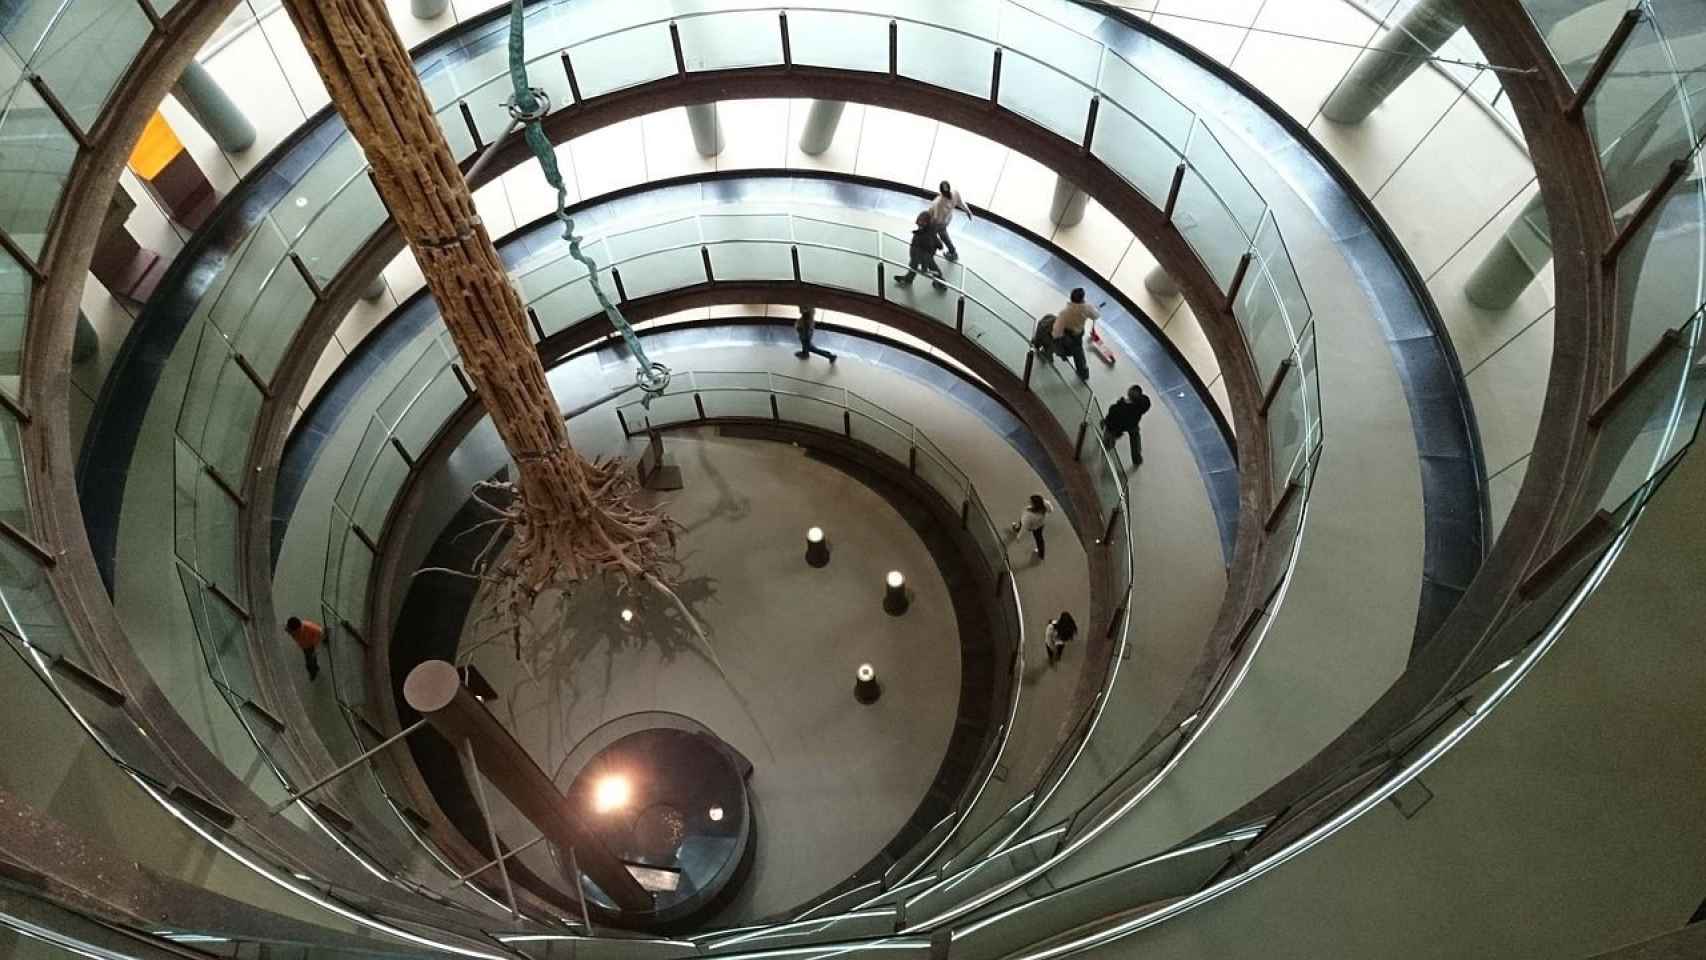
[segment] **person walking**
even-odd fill
[[[1097,309],[1086,302],[1086,291],[1082,288],[1074,288],[1069,295],[1069,303],[1056,312],[1053,330],[1055,352],[1062,358],[1071,358],[1074,362],[1077,375],[1081,381],[1088,381],[1089,370],[1083,344],[1087,324],[1100,318]]]
[[[1115,401],[1107,410],[1103,420],[1104,439],[1108,446],[1113,447],[1122,434],[1129,438],[1130,454],[1133,468],[1141,466],[1143,462],[1140,424],[1142,418],[1152,406],[1152,402],[1139,385],[1133,384],[1122,398]]]
[[[285,630],[292,638],[304,656],[305,666],[311,683],[317,678],[319,671],[316,652],[324,640],[324,627],[317,622],[292,616],[285,622]]]
[[[929,210],[920,213],[916,219],[909,247],[909,268],[907,272],[894,278],[896,284],[904,286],[910,285],[918,271],[931,275],[935,289],[940,290],[946,289],[946,285],[941,279],[943,275],[934,258],[936,251],[941,248],[942,240],[934,224]]]
[[[1048,623],[1043,640],[1049,663],[1051,667],[1060,660],[1067,644],[1075,638],[1077,630],[1076,622],[1069,611],[1062,611],[1058,617]]]
[[[803,304],[800,308],[800,315],[795,324],[795,328],[799,339],[800,348],[795,354],[798,358],[807,359],[814,353],[825,358],[833,365],[838,357],[832,352],[813,346],[813,338],[815,334],[815,307]]]
[[[949,226],[953,219],[956,211],[963,211],[969,219],[972,215],[970,210],[959,193],[953,189],[947,179],[939,183],[939,192],[929,208],[932,220],[945,247],[945,258],[952,262],[958,262],[959,256],[949,233]]]
[[[1045,558],[1045,544],[1043,529],[1051,508],[1041,495],[1031,495],[1027,504],[1020,516],[1010,527],[1010,534],[1016,538],[1022,530],[1031,532],[1035,545],[1034,555],[1039,562]]]

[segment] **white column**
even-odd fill
[[[685,108],[696,150],[704,157],[715,157],[723,150],[724,140],[717,113],[717,105],[713,103],[692,105]]]
[[[1073,227],[1082,221],[1088,201],[1088,196],[1063,177],[1057,177],[1050,209],[1050,220],[1060,227]]]
[[[846,102],[838,101],[813,100],[799,142],[799,149],[808,155],[817,156],[827,151],[832,144],[846,106]]]
[[[1158,264],[1146,274],[1143,281],[1145,289],[1154,296],[1161,299],[1168,299],[1176,297],[1181,293],[1176,280],[1162,267]]]

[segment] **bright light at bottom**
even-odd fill
[[[621,619],[625,622],[631,622],[634,616],[632,609],[623,609],[620,613]]]
[[[807,534],[807,541],[813,543],[818,543],[823,541],[824,535],[822,528],[814,526],[808,529]]]
[[[868,682],[875,678],[875,671],[871,664],[866,663],[861,665],[857,669],[856,674],[858,679],[863,682]]]
[[[892,588],[900,588],[904,583],[904,577],[900,571],[890,571],[887,575],[886,581],[888,586]]]
[[[718,806],[713,806],[708,810],[709,819],[715,822],[723,820],[724,812],[722,807]]]
[[[617,775],[611,775],[603,778],[595,785],[593,803],[596,812],[605,813],[621,808],[627,805],[631,797],[631,786],[627,778]]]

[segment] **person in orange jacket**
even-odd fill
[[[325,634],[324,627],[317,622],[292,616],[286,621],[285,629],[303,653],[307,672],[311,682],[317,678],[319,670],[317,659],[317,651],[324,640]]]

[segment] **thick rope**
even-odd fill
[[[646,393],[646,401],[663,392],[669,383],[670,372],[667,366],[650,361],[638,336],[619,308],[607,295],[600,281],[598,264],[582,251],[580,237],[576,234],[574,220],[567,211],[567,190],[552,146],[539,123],[549,108],[543,91],[529,86],[525,58],[523,0],[511,0],[508,55],[513,94],[509,107],[512,117],[523,123],[524,140],[537,160],[548,183],[556,192],[556,217],[563,225],[563,237],[569,244],[569,254],[588,270],[590,286],[606,316],[619,333],[637,364],[636,381]]]

